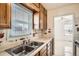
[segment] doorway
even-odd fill
[[[55,53],[54,51],[55,55],[59,56],[60,55],[61,56],[70,55],[68,56],[73,55],[73,47],[74,33],[74,16],[72,15],[64,15],[62,16],[58,16],[54,17],[54,37],[55,41],[54,39],[55,45],[54,43],[55,46],[55,50],[54,48]]]

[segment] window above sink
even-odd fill
[[[33,12],[20,4],[19,4],[15,3],[17,4],[12,4],[12,11],[11,24],[11,28],[9,32],[9,36],[10,38],[13,37],[17,37],[24,36],[28,34],[31,34],[32,30],[32,19],[33,15],[32,17]]]

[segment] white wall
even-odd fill
[[[79,28],[79,4],[70,4],[72,5],[67,5],[63,7],[55,9],[48,10],[48,15],[47,19],[48,17],[47,23],[48,21],[47,26],[48,30],[49,28],[52,29],[53,35],[54,37],[54,16],[60,16],[64,15],[73,14],[74,16],[74,21],[76,25],[77,23]],[[61,55],[65,55],[63,53],[64,51],[62,47],[60,48],[58,47],[68,45],[69,47],[69,44],[72,45],[70,42],[65,42],[68,43],[64,45],[63,43],[66,43],[63,41],[59,41],[61,42],[54,40],[54,50],[57,52],[54,52],[56,56],[57,54],[58,56]],[[79,32],[76,33],[76,38],[74,39],[79,39]],[[61,52],[61,50],[62,50],[62,51]]]
[[[67,5],[60,8],[59,8],[48,10],[48,15],[47,19],[48,17],[47,23],[48,21],[47,25],[48,29],[51,28],[52,29],[52,33],[53,31],[54,21],[53,23],[54,19],[53,20],[54,16],[58,16],[70,14],[74,14],[75,19],[74,19],[76,24],[79,24],[79,4],[70,4],[72,5]]]

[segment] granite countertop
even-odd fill
[[[46,43],[47,44],[51,41],[53,37],[52,38],[51,34],[47,34],[49,35],[46,35],[42,37],[34,37],[33,36],[32,41],[43,42],[44,42],[44,44],[38,48],[31,54],[29,55],[32,56],[34,55],[41,50],[45,45],[46,47]],[[12,56],[3,50],[5,50],[13,47],[21,44],[23,42],[21,41],[17,41],[19,42],[15,42],[11,43],[12,42],[8,43],[7,43],[2,46],[0,46],[0,56]]]

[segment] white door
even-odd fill
[[[57,55],[57,56],[63,56],[63,55],[73,55],[73,39],[75,38],[73,37],[74,36],[74,26],[73,25],[75,24],[73,23],[74,21],[73,21],[73,15],[67,15],[67,16],[59,16],[59,17],[54,17],[54,38],[55,40],[54,40],[54,46],[56,47],[54,48],[55,52],[54,53],[55,53],[55,55]],[[66,49],[69,49],[69,50],[66,50]],[[70,51],[70,52],[69,51]],[[67,53],[68,52],[68,53]],[[69,54],[70,53],[70,54]]]
[[[54,46],[55,53],[54,51],[55,55],[60,56],[64,55],[64,27],[63,23],[64,25],[62,17],[54,17],[54,40],[55,38],[54,42],[55,48]]]
[[[55,40],[58,40],[59,41],[64,39],[64,25],[62,17],[54,17],[54,36]]]

